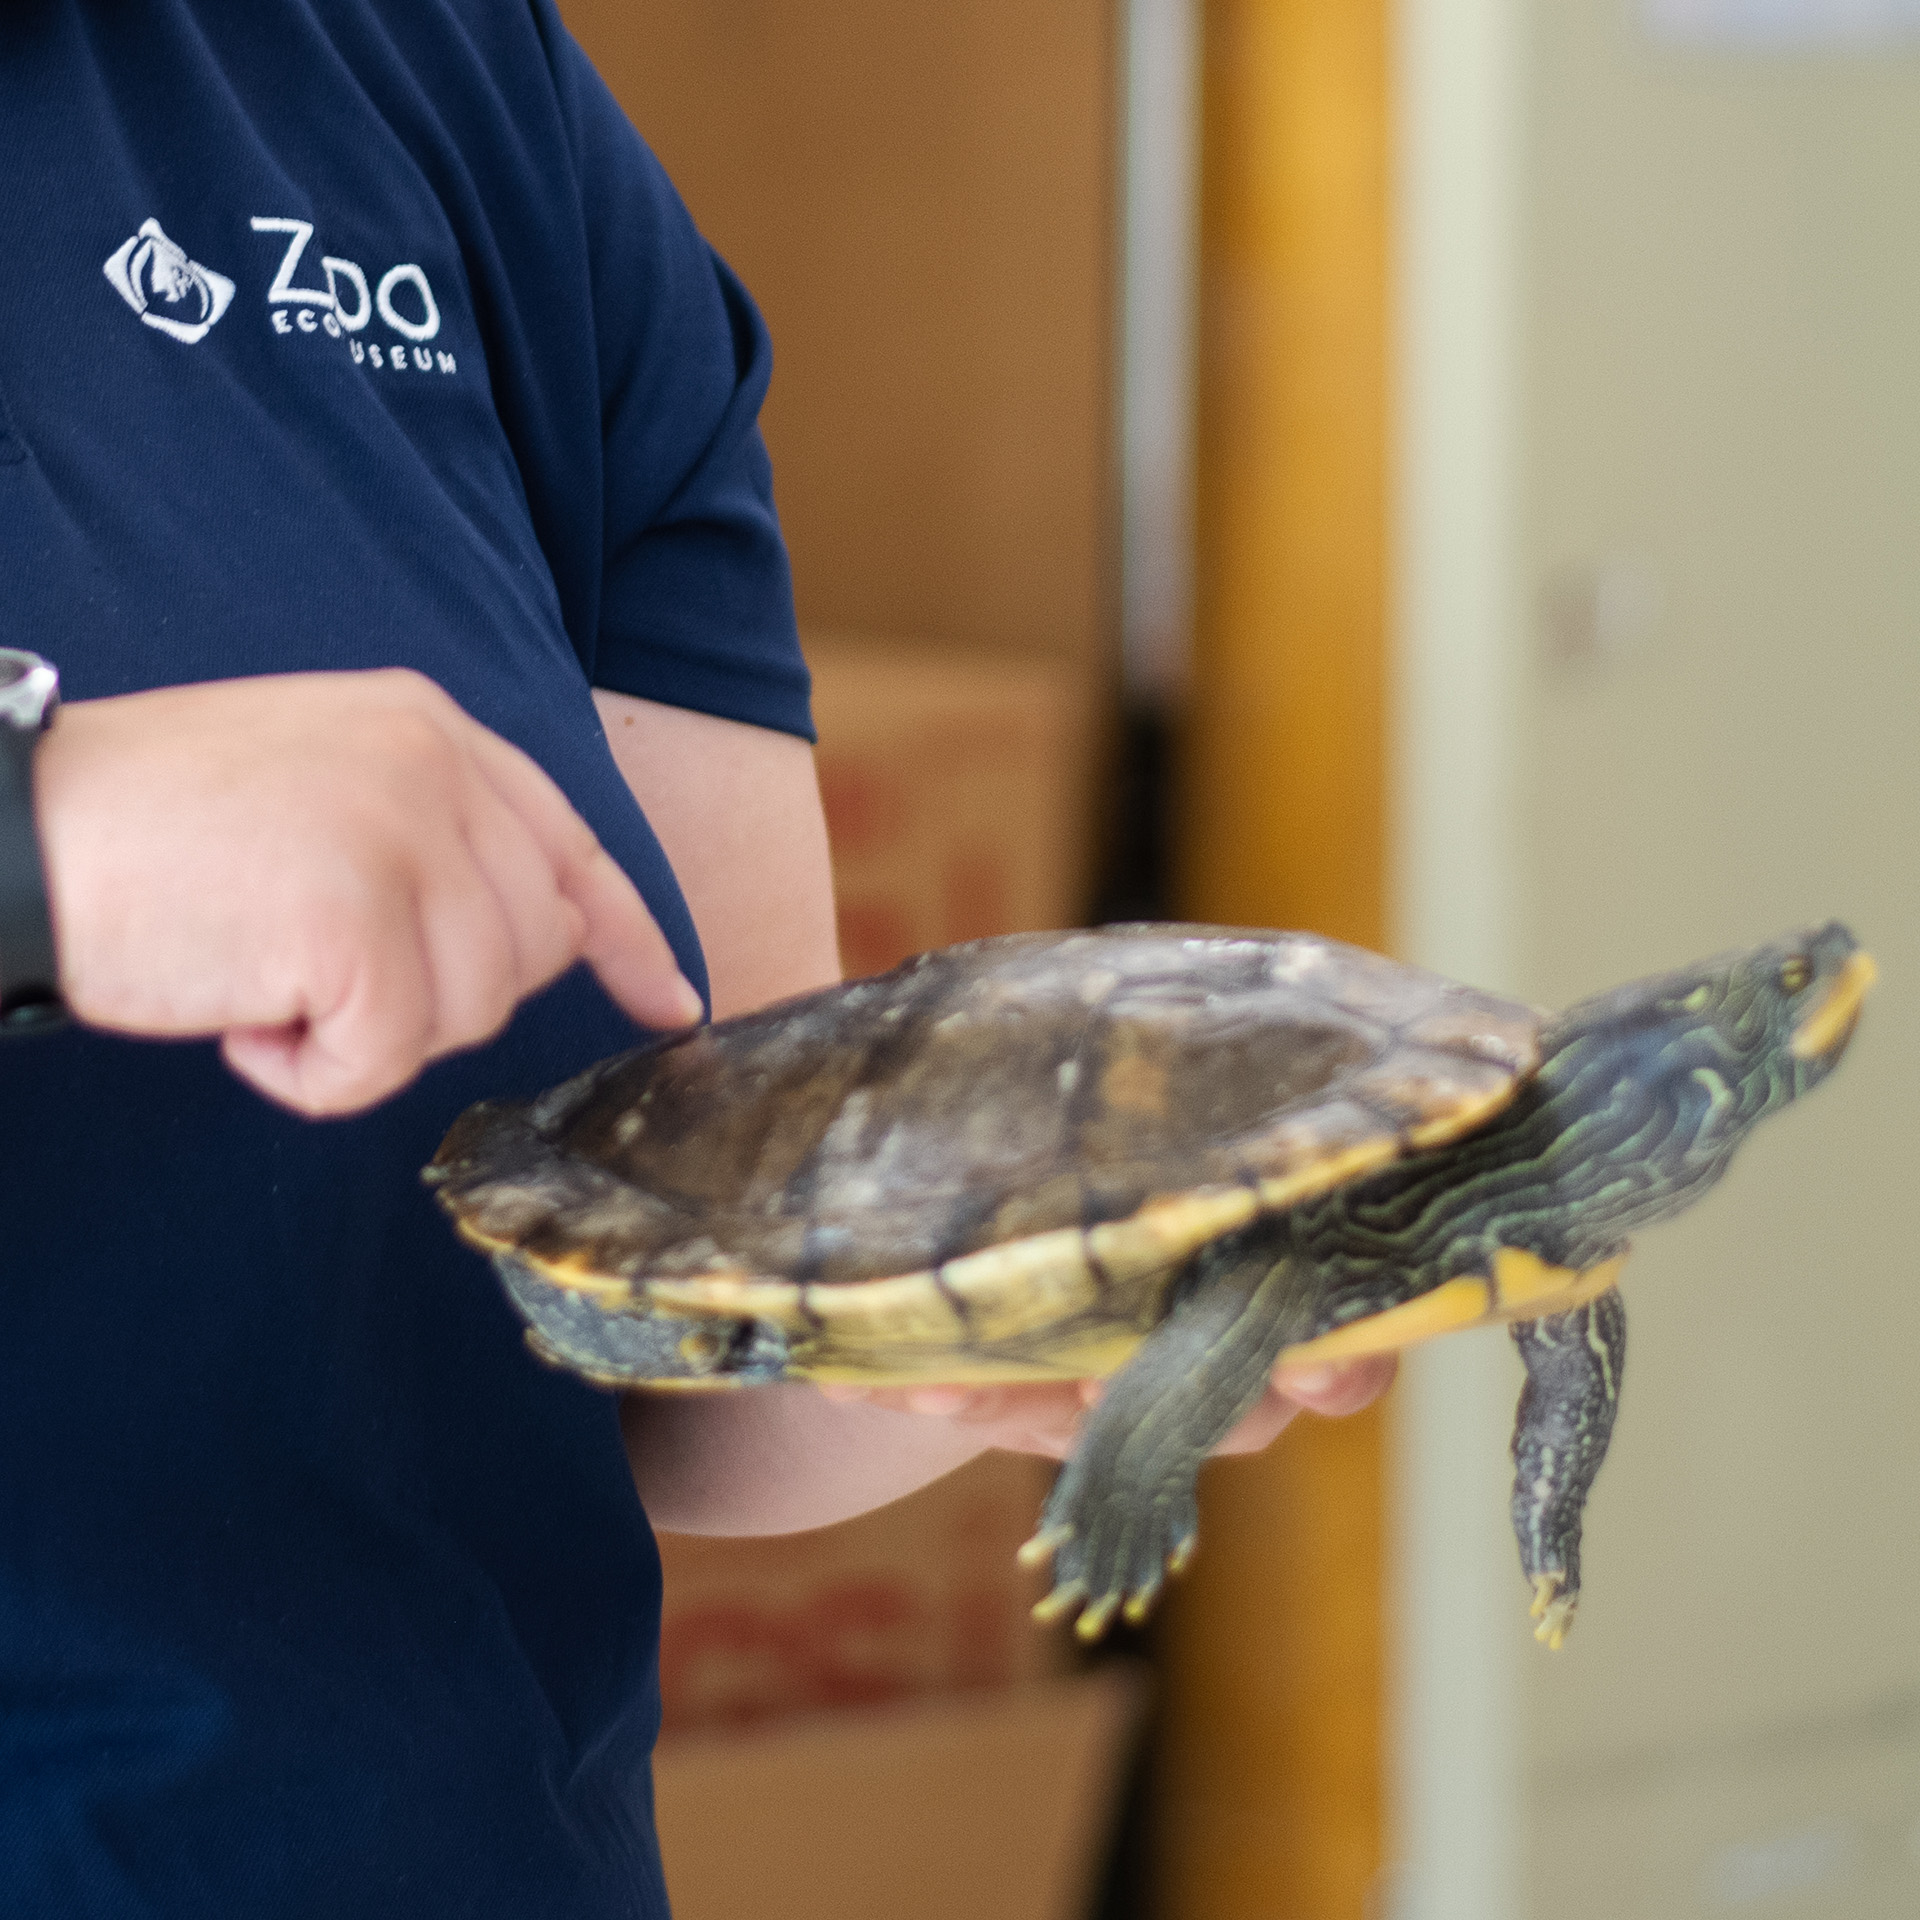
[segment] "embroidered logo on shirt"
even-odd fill
[[[428,347],[442,335],[442,313],[426,271],[414,261],[393,265],[375,279],[352,259],[323,253],[316,269],[306,259],[316,230],[312,221],[284,216],[253,216],[247,223],[254,234],[285,238],[280,259],[265,292],[266,319],[278,336],[321,335],[345,345],[354,364],[384,373],[457,375],[459,362],[445,344]],[[195,261],[165,233],[157,219],[150,218],[104,262],[105,277],[143,323],[189,345],[202,341],[228,310],[237,292],[235,281]],[[361,338],[376,316],[392,338]]]
[[[202,341],[225,313],[236,291],[234,281],[190,259],[184,250],[166,235],[157,220],[150,218],[103,263],[107,280],[145,324],[189,345]]]
[[[279,335],[323,333],[336,340],[345,339],[353,361],[383,371],[457,373],[457,358],[445,349],[428,350],[426,343],[439,337],[443,320],[430,282],[421,265],[409,262],[392,266],[373,284],[360,264],[341,256],[323,255],[318,262],[325,286],[297,283],[315,228],[310,221],[288,217],[253,216],[248,223],[254,233],[287,236],[284,251],[266,296],[272,326]],[[376,315],[404,344],[358,339]]]

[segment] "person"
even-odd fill
[[[476,1097],[527,1095],[652,1030],[746,1009],[836,976],[830,883],[790,584],[757,417],[770,373],[765,328],[545,0],[13,0],[0,33],[0,642],[56,664],[67,699],[32,755],[32,809],[68,1027],[1,1043],[0,1909],[23,1914],[664,1914],[646,1770],[657,1719],[658,1564],[648,1526],[743,1533],[815,1526],[890,1500],[995,1445],[1062,1453],[1086,1394],[1070,1388],[831,1398],[808,1389],[617,1400],[532,1362],[507,1306],[437,1215],[417,1176],[451,1118]],[[1379,1390],[1377,1367],[1277,1387],[1230,1444],[1263,1445],[1303,1402],[1338,1411]]]

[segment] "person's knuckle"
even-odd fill
[[[415,776],[426,775],[442,782],[460,766],[460,754],[452,738],[431,714],[408,706],[396,706],[383,712],[375,745],[379,756],[403,773]]]
[[[476,1006],[458,1043],[463,1046],[477,1046],[489,1042],[502,1033],[510,1021],[517,1003],[511,995],[490,999]]]
[[[539,957],[535,970],[542,981],[549,979],[577,961],[585,951],[588,935],[587,917],[577,904],[563,895],[556,895],[551,910],[539,919],[536,950]]]
[[[352,1086],[408,1077],[425,1058],[432,1039],[434,1012],[430,995],[423,991],[416,957],[417,931],[396,908],[401,889],[371,883],[339,893],[311,924],[305,962],[312,1004],[320,1009],[331,1058]]]
[[[340,997],[346,997],[350,980],[381,967],[390,949],[409,934],[416,915],[413,865],[405,848],[377,830],[341,860],[334,862],[303,892],[298,905],[299,945],[309,971],[337,984]]]
[[[492,1038],[505,1027],[519,998],[518,970],[510,944],[499,938],[475,943],[459,984],[451,991],[443,1025],[456,1045],[473,1045]]]
[[[398,1075],[375,1072],[366,1068],[344,1067],[307,1081],[309,1111],[322,1118],[345,1117],[362,1111],[375,1104],[402,1083]]]

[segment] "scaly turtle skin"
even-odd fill
[[[540,1353],[610,1385],[699,1388],[803,1377],[886,1384],[1112,1376],[1050,1498],[1028,1557],[1055,1561],[1044,1617],[1079,1610],[1078,1631],[1094,1638],[1119,1609],[1138,1619],[1193,1549],[1198,1466],[1260,1395],[1275,1361],[1349,1359],[1494,1319],[1511,1322],[1528,1372],[1516,1426],[1513,1518],[1541,1637],[1558,1646],[1578,1601],[1580,1513],[1610,1436],[1624,1356],[1624,1314],[1614,1289],[1631,1231],[1684,1208],[1719,1176],[1748,1127],[1824,1077],[1849,1039],[1873,964],[1832,926],[1603,995],[1555,1018],[1311,936],[1149,926],[979,942],[605,1063],[528,1105],[486,1104],[461,1117],[426,1174],[467,1239],[490,1254]]]

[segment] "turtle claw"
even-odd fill
[[[1090,1582],[1070,1567],[1062,1566],[1055,1587],[1032,1609],[1034,1619],[1044,1624],[1053,1624],[1079,1611],[1074,1630],[1083,1643],[1098,1640],[1126,1597],[1110,1588],[1089,1604]],[[1071,1544],[1076,1532],[1070,1523],[1046,1527],[1020,1549],[1017,1557],[1023,1565],[1037,1566]],[[1128,1619],[1136,1619],[1135,1606],[1149,1604],[1157,1581],[1143,1593],[1125,1599]],[[1076,1564],[1085,1556],[1075,1555]]]
[[[1535,1639],[1555,1651],[1561,1648],[1571,1627],[1578,1603],[1577,1592],[1564,1592],[1564,1574],[1548,1571],[1536,1575],[1534,1582],[1534,1598],[1530,1607],[1530,1617],[1536,1621]]]
[[[1044,1624],[1053,1624],[1078,1612],[1073,1631],[1082,1642],[1092,1643],[1102,1638],[1116,1616],[1135,1628],[1146,1622],[1164,1584],[1164,1576],[1156,1574],[1129,1590],[1113,1585],[1091,1600],[1089,1582],[1078,1574],[1063,1579],[1033,1608],[1033,1617]]]
[[[1192,1557],[1196,1538],[1191,1510],[1169,1524],[1140,1524],[1125,1513],[1095,1513],[1086,1527],[1062,1521],[1045,1524],[1019,1555],[1028,1566],[1052,1557],[1055,1580],[1053,1588],[1035,1609],[1035,1618],[1050,1624],[1078,1612],[1075,1633],[1089,1643],[1102,1637],[1117,1617],[1136,1627],[1146,1620],[1170,1576],[1181,1572]]]
[[[1079,1607],[1086,1597],[1088,1590],[1085,1580],[1073,1579],[1059,1584],[1033,1607],[1033,1617],[1043,1624],[1052,1624],[1065,1617]]]
[[[1069,1524],[1044,1528],[1020,1547],[1016,1557],[1021,1566],[1031,1568],[1043,1565],[1053,1558],[1057,1550],[1073,1538],[1075,1529]]]
[[[1117,1592],[1109,1591],[1082,1611],[1075,1624],[1075,1636],[1085,1643],[1097,1641],[1104,1633],[1115,1612],[1121,1608],[1121,1597]]]
[[[1145,1621],[1170,1575],[1179,1573],[1191,1558],[1198,1528],[1193,1485],[1189,1475],[1162,1487],[1115,1487],[1100,1470],[1102,1465],[1077,1455],[1068,1463],[1050,1496],[1034,1537],[1020,1550],[1019,1559],[1029,1567],[1051,1558],[1055,1583],[1035,1616],[1044,1621],[1057,1621],[1079,1609],[1075,1632],[1084,1642],[1098,1640],[1118,1617],[1135,1626]]]

